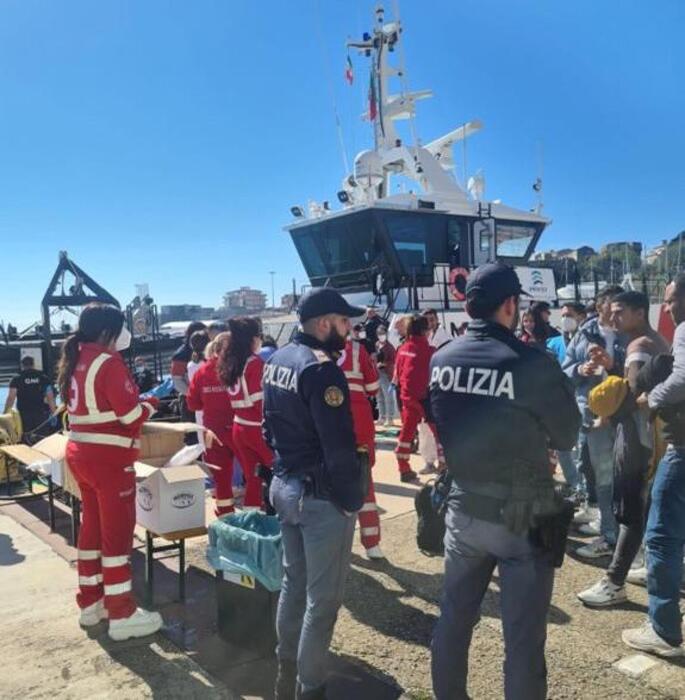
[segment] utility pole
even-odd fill
[[[275,271],[270,271],[269,273],[271,277],[271,293],[272,309],[275,309],[275,290],[274,283]]]

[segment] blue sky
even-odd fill
[[[276,0],[93,1],[4,0],[0,5],[0,228],[5,293],[0,302],[0,318],[23,324],[37,319],[41,297],[62,248],[124,303],[132,297],[135,283],[147,281],[157,302],[219,304],[225,290],[248,284],[269,291],[269,270],[276,270],[277,296],[289,290],[292,276],[305,283],[305,276],[283,226],[290,220],[289,207],[312,198],[333,200],[344,173],[334,124],[331,90],[335,96],[349,157],[370,144],[370,129],[360,120],[368,82],[366,60],[353,54],[356,78],[352,89],[344,82],[345,40],[371,28],[374,3],[366,0]],[[654,243],[685,228],[684,46],[685,4],[679,0],[562,3],[545,0],[401,0],[410,88],[432,88],[436,97],[420,104],[416,127],[425,142],[472,118],[482,118],[486,129],[469,140],[468,169],[484,168],[488,195],[519,207],[532,207],[538,144],[543,143],[546,213],[555,220],[542,239],[541,248],[630,239]]]

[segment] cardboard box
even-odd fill
[[[159,535],[205,527],[205,503],[204,472],[195,463],[187,466],[162,468],[162,464],[168,460],[169,455],[163,458],[152,459],[153,463],[138,461],[135,465],[137,483],[136,490],[136,520],[138,525]]]
[[[31,447],[23,444],[7,445],[0,448],[3,452],[33,470],[43,474],[51,476],[54,484],[63,488],[68,492],[80,498],[80,491],[76,482],[67,465],[65,456],[67,443],[67,438],[64,434],[56,433],[41,440]]]

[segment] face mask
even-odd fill
[[[122,328],[120,333],[116,340],[115,345],[115,350],[120,352],[129,348],[131,341],[132,337],[130,332],[125,325]]]
[[[561,317],[561,328],[564,333],[573,333],[577,328],[577,320],[569,316]]]
[[[143,364],[139,364],[135,366],[135,370],[137,373],[141,373],[145,371],[147,369],[147,365]]]
[[[381,343],[385,343],[387,339],[387,336],[383,335],[378,335],[378,341]]]
[[[360,340],[366,339],[366,332],[364,331],[360,331],[357,337]]]

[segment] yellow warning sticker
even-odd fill
[[[243,574],[236,573],[225,571],[223,573],[223,578],[224,580],[247,588],[254,589],[256,585],[255,581],[255,577]]]

